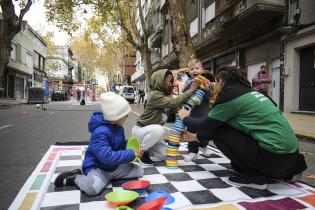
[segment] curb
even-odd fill
[[[315,134],[306,134],[301,132],[295,131],[295,135],[299,138],[309,140],[315,141]]]
[[[27,103],[16,103],[12,104],[14,103],[10,104],[4,103],[0,103],[0,109],[3,108],[1,109],[6,108],[7,108],[19,106],[27,105]]]

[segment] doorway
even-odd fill
[[[274,59],[271,64],[272,70],[272,98],[275,103],[279,106],[280,98],[280,59]]]
[[[315,51],[315,45],[300,50],[300,81],[299,102],[299,109],[303,111],[315,111],[315,67],[314,63]]]
[[[15,76],[13,75],[8,75],[8,98],[14,98],[15,80]]]

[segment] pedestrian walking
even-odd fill
[[[81,97],[81,92],[78,88],[76,92],[77,94],[77,101],[80,101]]]
[[[141,165],[136,163],[130,163],[137,157],[141,157],[142,153],[142,149],[134,151],[130,149],[126,149],[126,144],[123,124],[126,120],[131,109],[127,101],[120,96],[112,92],[102,93],[100,97],[100,101],[102,112],[94,112],[91,117],[88,126],[91,136],[89,145],[86,151],[82,167],[82,173],[80,169],[76,169],[72,171],[64,172],[57,176],[54,182],[55,186],[57,187],[69,185],[75,185],[89,196],[97,195],[104,189],[111,180],[116,179],[123,179],[141,177],[143,176],[143,169]]]
[[[139,96],[139,100],[138,103],[141,103],[139,102],[144,103],[144,100],[145,94],[144,90],[140,89],[138,91]]]

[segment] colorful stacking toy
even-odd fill
[[[178,160],[177,156],[179,155],[178,149],[180,144],[185,127],[181,119],[177,116],[172,128],[169,133],[168,138],[168,143],[166,151],[167,155],[166,162],[166,166],[169,168],[174,168],[174,169],[178,168]],[[207,80],[206,78],[202,76],[198,76],[198,80],[200,81],[200,84],[198,88],[190,98],[183,106],[186,110],[193,109],[196,105],[200,105],[205,95],[205,91],[207,86]]]
[[[174,168],[174,169],[178,167],[178,160],[177,156],[179,155],[178,149],[180,145],[179,143],[180,143],[184,129],[185,129],[185,127],[181,119],[177,116],[174,124],[168,135],[168,143],[166,151],[167,155],[166,162],[166,166],[169,168]]]
[[[198,76],[198,80],[200,81],[200,84],[198,88],[190,98],[185,102],[183,106],[186,110],[193,109],[196,105],[200,105],[203,100],[204,96],[205,96],[205,92],[207,84],[207,80],[206,78],[202,76]]]

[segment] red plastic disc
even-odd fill
[[[135,190],[144,189],[148,187],[149,187],[150,183],[150,181],[142,180],[137,180],[133,181],[127,182],[122,185],[123,188],[129,190]]]
[[[143,204],[136,209],[138,210],[160,210],[163,206],[165,202],[168,198],[166,195],[165,197],[161,197],[150,201]]]

